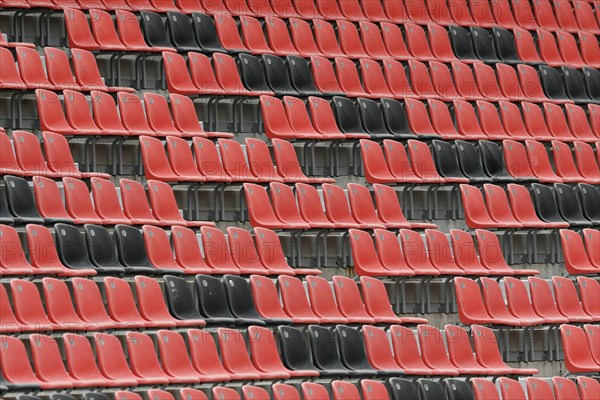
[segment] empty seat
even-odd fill
[[[168,221],[170,225],[180,225],[192,227],[214,226],[213,222],[201,221],[187,221],[180,215],[178,206],[172,189],[167,183],[152,180],[148,180],[150,204],[154,215],[157,220]]]
[[[292,277],[280,276],[278,280],[281,298],[285,312],[288,314],[295,323],[302,323],[306,324],[313,323],[319,323],[320,319],[312,310],[308,301],[306,293],[301,280]]]
[[[206,264],[216,272],[222,273],[237,274],[243,273],[248,274],[255,272],[264,273],[264,270],[260,266],[252,265],[247,269],[239,269],[237,265],[234,262],[224,233],[216,228],[208,227],[201,227],[202,238],[202,242]]]
[[[568,371],[574,373],[593,373],[598,371],[600,367],[594,360],[589,346],[586,337],[585,331],[581,328],[572,325],[562,324],[560,328],[565,361],[565,365]]]
[[[474,186],[462,184],[460,185],[461,197],[463,203],[463,207],[467,224],[470,228],[493,228],[497,226],[501,226],[502,224],[492,220],[488,212],[482,195],[478,188],[474,187]]]
[[[507,369],[512,370],[511,373],[515,375],[531,375],[539,373],[537,369],[517,368],[511,368],[502,360],[494,332],[489,328],[478,325],[472,325],[472,334],[474,347],[477,360],[482,366],[493,369]]]
[[[171,315],[180,320],[189,320],[202,321],[203,319],[198,310],[197,303],[191,288],[185,280],[185,279],[169,275],[164,276],[166,297],[167,302]]]
[[[23,178],[7,175],[2,178],[4,179],[6,196],[8,209],[15,223],[20,224],[31,223],[40,224],[44,224],[44,220],[40,215],[36,207],[34,196],[28,182]]]
[[[303,268],[296,268],[292,269],[287,262],[277,233],[269,229],[256,227],[254,229],[256,246],[259,257],[263,265],[269,270],[276,271],[281,274],[285,271],[290,275],[294,273],[298,275],[317,275],[321,274],[321,271],[317,269]]]
[[[579,299],[574,282],[567,278],[555,276],[552,279],[557,308],[564,315],[569,315],[569,322],[592,322],[594,317],[585,312]]]
[[[281,350],[281,359],[284,365],[293,373],[300,373],[309,376],[318,373],[316,368],[313,364],[311,351],[302,331],[296,328],[291,327],[279,326],[277,329],[277,336],[279,347]]]
[[[61,222],[66,223],[74,223],[66,210],[62,200],[60,190],[56,182],[51,179],[39,176],[35,176],[33,179],[34,192],[37,209],[41,216],[49,223]]]
[[[492,180],[484,171],[480,154],[474,144],[470,142],[459,140],[455,141],[455,148],[457,155],[459,165],[462,172],[471,182],[488,182]]]
[[[138,269],[152,273],[164,273],[168,272],[172,274],[183,274],[183,271],[172,265],[164,270],[159,269],[150,262],[146,248],[146,246],[142,232],[137,228],[124,225],[117,225],[115,228],[115,238],[117,246],[119,262],[127,268],[134,269]]]
[[[387,226],[392,227],[392,224],[384,225],[377,216],[373,203],[371,195],[367,187],[358,184],[350,183],[348,186],[348,198],[351,208],[352,216],[362,227],[367,229],[384,228]]]
[[[308,329],[309,340],[310,340],[313,359],[314,364],[320,369],[321,376],[358,376],[364,374],[366,371],[356,371],[347,369],[342,363],[337,337],[329,330],[323,327],[315,325],[310,325]],[[372,372],[367,373],[372,375]]]
[[[256,275],[252,275],[250,279],[252,294],[257,311],[263,318],[278,320],[282,324],[286,324],[285,320],[291,322],[290,316],[284,311],[280,300],[278,291],[274,281],[269,278]]]
[[[572,226],[589,227],[593,225],[591,221],[584,217],[581,204],[578,200],[577,194],[574,188],[566,184],[554,183],[554,190],[559,211],[562,218],[568,222]]]
[[[492,141],[480,140],[479,143],[479,147],[483,162],[484,169],[487,175],[497,182],[501,182],[512,181],[513,179],[507,172],[505,163],[500,146]]]
[[[596,182],[600,182],[600,168],[594,158],[593,149],[589,144],[579,141],[574,142],[575,159],[577,167],[581,175],[586,178],[594,180]]]
[[[309,295],[311,307],[313,311],[320,319],[322,323],[347,323],[348,319],[341,314],[337,307],[333,293],[331,288],[326,280],[322,278],[309,276],[306,280],[307,284],[307,290]]]

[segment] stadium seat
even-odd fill
[[[71,176],[77,178],[88,178],[95,177],[107,179],[111,176],[107,174],[98,172],[81,172],[75,163],[67,140],[64,136],[51,132],[42,132],[43,139],[44,153],[46,158],[46,162],[49,170],[62,176]]]
[[[357,374],[370,374],[380,376],[393,376],[398,373],[394,370],[374,370],[368,360],[362,335],[357,329],[343,325],[336,326],[336,331],[341,357],[343,364]]]
[[[461,322],[468,324],[487,324],[493,322],[502,325],[511,325],[515,322],[511,319],[504,319],[496,316],[492,317],[487,311],[478,283],[472,279],[460,277],[455,277],[454,282],[458,311]]]
[[[446,345],[448,348],[448,357],[453,366],[455,366],[461,374],[475,374],[498,375],[506,373],[508,371],[490,369],[484,368],[478,364],[473,353],[469,338],[469,335],[465,329],[457,326],[448,324],[444,327],[444,331],[446,340]],[[435,334],[434,329],[428,329]]]
[[[128,136],[129,133],[122,123],[118,113],[116,102],[108,93],[97,91],[91,91],[90,93],[94,123],[102,132],[104,134],[115,136]],[[83,102],[81,98],[78,104],[74,105],[75,107],[70,113],[69,108],[69,102],[64,103],[67,111],[67,115],[71,121],[76,114],[88,108],[87,102]]]
[[[313,362],[320,370],[320,374],[326,376],[330,375],[337,376],[358,376],[366,374],[372,375],[375,371],[353,370],[346,368],[342,362],[338,341],[334,333],[323,327],[316,325],[310,325],[308,329],[308,334],[312,352]]]
[[[468,178],[470,182],[476,183],[487,182],[491,182],[492,178],[488,176],[484,171],[480,155],[474,144],[470,142],[461,140],[456,140],[454,143],[460,169],[463,174]]]
[[[216,272],[220,274],[238,274],[242,273],[247,274],[255,272],[263,272],[261,267],[251,266],[254,268],[247,270],[240,270],[233,261],[231,251],[228,246],[227,240],[224,233],[221,231],[212,227],[205,226],[200,229],[202,236],[202,244],[204,252],[204,257],[206,264]],[[188,240],[186,237],[186,241],[191,241],[191,234]],[[186,236],[188,235],[186,231]]]
[[[320,318],[313,312],[310,306],[301,280],[292,277],[280,276],[278,279],[280,293],[284,310],[291,318],[296,323],[302,323],[307,324],[320,322]]]
[[[167,148],[169,151],[174,164],[181,172],[185,171],[186,175],[195,175],[194,169],[189,162],[192,161],[194,156],[196,160],[196,168],[200,175],[208,181],[221,182],[231,182],[231,178],[226,173],[222,165],[218,150],[214,142],[206,138],[195,137],[192,143],[193,151],[193,155],[188,152],[187,144],[176,138],[171,138],[167,142]],[[180,145],[172,146],[176,143]]]
[[[586,252],[583,240],[576,232],[564,229],[560,229],[560,237],[563,251],[563,255],[566,268],[570,273],[577,274],[581,273],[585,274],[592,273],[597,267],[593,264],[585,253]]]
[[[332,278],[334,290],[338,308],[341,314],[349,321],[355,321],[358,323],[371,323],[375,322],[374,318],[368,314],[362,301],[359,289],[356,283],[350,279],[340,276],[334,276]]]
[[[569,185],[556,183],[554,186],[554,190],[559,211],[562,218],[568,222],[571,226],[588,227],[592,226],[593,222],[584,217],[581,205],[578,199],[576,190]]]
[[[262,227],[257,227],[253,228],[255,234],[255,241],[258,254],[263,266],[269,270],[276,271],[287,271],[287,274],[292,275],[292,273],[299,275],[317,275],[321,274],[321,271],[317,269],[303,268],[292,268],[288,264],[278,237],[276,232]]]
[[[339,186],[331,184],[322,184],[323,194],[323,201],[325,205],[325,212],[328,219],[336,225],[336,228],[360,228],[361,224],[356,221],[352,215],[350,206],[343,188]]]
[[[483,185],[483,190],[485,197],[485,203],[487,206],[488,212],[491,218],[503,227],[512,228],[519,228],[523,226],[514,216],[508,204],[508,199],[503,189],[499,186],[488,183]]]
[[[163,270],[152,264],[149,259],[142,231],[137,228],[125,225],[116,225],[114,237],[117,245],[119,263],[124,266],[129,270],[150,273],[161,273],[184,274],[179,268],[172,268]],[[103,242],[105,247],[109,239],[107,234],[103,234],[107,239]],[[89,239],[90,248],[94,251],[92,245],[94,238]],[[97,255],[102,255],[101,249]],[[89,236],[93,236],[90,232]],[[172,265],[169,267],[176,267]]]
[[[319,373],[313,364],[311,352],[308,343],[304,337],[303,333],[297,328],[282,326],[277,327],[277,337],[281,353],[281,359],[286,368],[290,370],[292,374],[303,376],[314,376]]]
[[[598,389],[597,381],[591,378],[585,377],[577,377],[577,385],[579,389],[579,395],[582,400],[591,400],[595,394]]]
[[[583,237],[589,258],[593,265],[600,266],[600,258],[598,252],[594,250],[596,249],[596,245],[600,237],[596,230],[592,229],[584,229],[583,231],[584,237]]]
[[[172,381],[179,383],[196,383],[200,381],[201,377],[198,371],[194,369],[183,338],[179,333],[173,331],[159,330],[156,334],[158,345],[158,351],[164,372],[170,376]]]
[[[73,221],[66,210],[62,200],[60,190],[56,182],[52,179],[36,176],[32,178],[33,183],[36,206],[39,213],[48,223],[54,223],[58,222],[67,223],[73,223]]]
[[[274,138],[272,139],[273,149],[273,154],[277,168],[278,174],[283,178],[284,182],[320,183],[329,183],[334,181],[333,178],[307,177],[300,166],[293,144],[285,140]],[[299,104],[296,104],[290,112],[294,112],[296,114],[295,119],[302,110],[297,110]],[[308,121],[308,116],[306,116]]]
[[[361,83],[357,68],[351,60],[341,57],[335,57],[335,70],[341,91],[345,93],[349,97],[377,97],[376,95],[372,95],[366,92]],[[335,103],[336,98],[334,98]]]
[[[482,366],[494,369],[510,369],[512,375],[533,375],[538,373],[538,369],[520,368],[511,368],[501,358],[494,332],[489,328],[478,325],[472,325],[471,329],[472,329],[473,342],[477,360]]]
[[[134,88],[122,87],[110,87],[105,84],[97,65],[94,55],[89,51],[81,49],[71,49],[74,75],[77,83],[81,88],[87,91],[92,90],[96,90],[112,92],[122,91],[129,92],[134,92]]]
[[[522,280],[509,277],[505,277],[503,281],[509,310],[514,316],[520,320],[535,321],[540,317],[534,309],[531,303],[529,291]],[[561,317],[555,318],[553,317],[543,316],[542,319],[543,323],[559,323],[564,319]]]
[[[365,51],[357,28],[352,22],[345,20],[336,20],[336,26],[338,34],[338,39],[341,49],[347,58],[354,59],[365,58],[369,56]]]
[[[189,286],[183,278],[169,275],[164,276],[166,291],[166,301],[171,315],[180,320],[184,320],[201,321],[203,318],[198,311],[197,304],[194,300],[194,296]]]
[[[531,304],[536,314],[543,318],[546,318],[558,321],[561,323],[566,323],[569,321],[568,317],[564,315],[559,311],[555,302],[553,293],[551,288],[549,282],[539,278],[530,277],[528,278],[529,288],[529,293],[531,300]]]
[[[377,184],[373,184],[375,202],[377,209],[377,216],[383,223],[392,224],[399,228],[408,228],[421,229],[434,228],[437,226],[431,223],[417,222],[409,222],[405,219],[397,194],[394,189],[386,185]]]
[[[597,319],[597,309],[598,311],[597,295],[599,288],[596,281],[590,278],[584,277],[578,277],[577,279],[582,306],[585,312],[593,317]]]
[[[589,144],[579,141],[574,142],[575,159],[577,167],[581,175],[585,178],[593,180],[596,182],[600,181],[600,169],[597,164],[593,153],[593,148]]]
[[[339,323],[355,323],[359,321],[350,320],[342,315],[338,309],[335,300],[333,292],[326,279],[313,276],[308,276],[306,279],[308,293],[312,310],[319,317],[322,322],[334,324]]]
[[[7,202],[7,208],[16,224],[32,223],[39,224],[43,224],[44,220],[37,210],[34,196],[28,182],[22,178],[9,175],[5,175],[3,178],[5,186],[5,190]]]
[[[561,335],[565,361],[565,365],[568,371],[574,373],[596,373],[600,367],[594,360],[583,329],[572,325],[564,324],[560,326]]]
[[[405,229],[401,229],[399,236],[402,247],[402,251],[406,265],[414,271],[416,275],[438,275],[445,274],[447,271],[441,271],[437,269],[437,265],[432,264],[427,254],[424,243],[419,233],[415,231]]]
[[[300,213],[303,219],[310,224],[310,226],[314,228],[331,229],[335,228],[335,224],[328,220],[325,214],[317,189],[310,185],[302,183],[296,183],[295,187],[296,189],[296,196]]]
[[[243,271],[252,271],[256,274],[263,275],[278,273],[289,273],[289,270],[285,269],[279,270],[267,270],[262,264],[258,256],[252,235],[247,231],[241,228],[229,227],[227,230],[227,235],[230,249],[233,261],[238,268]],[[245,285],[243,282],[239,285]]]
[[[482,254],[478,257],[475,251],[475,246],[474,241],[470,234],[462,230],[452,229],[450,232],[450,240],[456,265],[462,269],[475,275],[512,275],[516,272],[508,267],[503,258],[491,257],[487,254]],[[487,253],[487,248],[491,243],[493,247],[497,247],[496,252],[501,251],[499,248],[499,243],[495,243],[492,238],[488,238],[485,248]],[[479,250],[484,249],[483,244],[478,239]],[[479,229],[475,232],[480,232],[481,237],[486,238]]]
[[[288,229],[309,229],[310,225],[304,220],[300,214],[293,191],[290,186],[288,186],[282,183],[272,182],[269,188],[272,208],[276,218],[282,223],[281,227],[288,227]],[[252,188],[252,192],[249,193],[252,197],[254,190],[261,190],[257,188]]]
[[[555,276],[552,279],[557,307],[560,312],[564,315],[568,315],[570,322],[591,322],[595,316],[592,316],[585,312],[579,299],[574,282],[567,278]]]
[[[487,379],[481,378],[473,378],[471,381],[475,400],[500,400],[501,398],[498,392],[496,385],[493,381]]]
[[[250,280],[252,294],[257,311],[263,318],[268,319],[276,320],[280,321],[280,324],[286,324],[291,322],[290,318],[284,311],[280,301],[278,292],[274,282],[269,278],[256,275],[251,275]]]
[[[479,190],[479,189],[471,185],[461,184],[460,187],[461,196],[467,224],[470,228],[494,228],[499,226],[503,226],[503,224],[495,221],[490,217],[485,204],[483,196]]]
[[[157,220],[168,221],[170,225],[181,225],[191,227],[214,226],[214,223],[205,221],[187,221],[182,218],[172,189],[167,183],[152,180],[148,180],[149,194],[150,203],[153,214]]]
[[[202,326],[206,323],[202,320],[182,320],[174,318],[169,312],[159,283],[152,278],[138,275],[135,279],[136,295],[138,302],[138,308],[141,316],[146,320],[163,327],[176,326],[180,327],[187,326]]]

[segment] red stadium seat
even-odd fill
[[[312,310],[320,319],[322,323],[328,323],[332,324],[341,323],[359,323],[359,321],[347,318],[342,315],[338,309],[332,290],[327,280],[319,277],[309,276],[306,279],[308,293]]]
[[[201,375],[192,365],[186,344],[182,336],[178,332],[165,330],[159,330],[156,334],[158,345],[158,354],[159,352],[163,371],[170,376],[172,382],[183,383],[198,383],[201,379]]]
[[[574,282],[567,278],[556,276],[552,277],[552,279],[557,307],[562,314],[569,317],[570,322],[592,322],[595,316],[592,316],[585,312],[579,299]]]
[[[294,323],[310,324],[311,323],[320,323],[320,318],[316,316],[312,310],[309,303],[301,280],[295,277],[279,276],[278,281],[280,292],[284,310],[291,318]]]
[[[232,377],[222,366],[214,339],[209,332],[196,329],[188,329],[187,336],[192,364],[195,370],[199,372],[203,382],[219,382],[230,381]]]
[[[390,326],[391,340],[396,363],[402,368],[405,374],[410,375],[444,375],[443,372],[432,369],[425,364],[421,356],[415,335],[411,329],[397,325]]]
[[[512,375],[533,375],[538,373],[538,370],[534,369],[518,368],[510,368],[501,358],[496,339],[492,329],[478,325],[471,325],[472,332],[475,351],[478,362],[485,367],[495,369],[510,369]]]
[[[574,373],[597,373],[600,368],[600,365],[594,361],[590,348],[587,341],[585,331],[581,328],[571,325],[564,324],[560,326],[561,335],[565,361],[565,365],[568,371]]]

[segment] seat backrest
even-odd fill
[[[281,353],[281,358],[285,366],[290,369],[295,371],[302,370],[314,370],[315,368],[312,361],[312,353],[309,347],[309,343],[300,329],[293,327],[280,325],[277,329],[277,337],[279,346]]]
[[[151,47],[167,47],[165,48],[173,47],[167,33],[168,32],[160,15],[156,13],[148,11],[140,11],[141,19],[140,21],[145,40]]]
[[[59,223],[54,226],[55,230],[57,233],[55,237],[57,250],[61,261],[64,265],[70,268],[85,268],[89,269],[93,267],[89,257],[87,245],[78,228],[70,225]]]
[[[115,236],[118,252],[118,256],[120,263],[127,267],[133,268],[138,267],[153,267],[148,258],[144,241],[142,231],[135,227],[124,225],[117,225],[115,228]]]
[[[168,275],[164,275],[166,298],[169,310],[174,317],[180,319],[201,319],[194,293],[184,278]]]
[[[196,275],[195,282],[196,290],[198,295],[200,312],[205,316],[211,318],[234,318],[228,304],[229,304],[224,285],[226,284],[216,277],[201,275]]]
[[[337,337],[329,330],[327,328],[316,325],[310,325],[308,328],[308,334],[311,345],[314,364],[324,370],[330,369],[335,370],[346,370],[342,363]]]

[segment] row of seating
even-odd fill
[[[254,399],[293,400],[331,400],[358,399],[375,400],[501,400],[501,394],[505,400],[526,398],[525,392],[530,400],[595,400],[595,394],[600,388],[595,379],[579,375],[575,381],[561,377],[553,377],[552,379],[524,378],[525,390],[523,384],[510,378],[499,378],[496,382],[483,378],[474,378],[469,381],[458,378],[447,378],[440,381],[422,378],[414,381],[403,378],[390,378],[386,381],[363,379],[357,384],[341,380],[333,380],[328,384],[304,382],[298,387],[282,383],[277,383],[265,388],[257,386],[245,385],[238,390],[222,386],[214,387],[210,391],[215,398],[226,400],[250,400]],[[206,392],[189,388],[183,388],[177,391],[182,399],[207,400]],[[175,391],[168,391],[157,389],[151,389],[146,392],[149,399],[175,400]],[[143,392],[120,391],[114,393],[115,400],[142,400]],[[108,396],[94,392],[87,392],[83,394],[85,400],[109,400]],[[75,400],[71,395],[52,394],[50,400]],[[18,396],[17,400],[41,400],[34,396]]]
[[[536,378],[525,378],[523,383],[503,376],[495,381],[483,378],[475,378],[468,380],[457,378],[447,378],[440,381],[422,378],[414,381],[404,378],[390,378],[385,381],[365,379],[356,384],[341,380],[333,380],[329,383],[304,382],[299,385],[291,385],[283,383],[276,383],[269,387],[245,385],[238,389],[215,385],[210,392],[216,398],[226,400],[251,400],[256,399],[265,400],[269,399],[278,400],[343,400],[347,399],[384,400],[496,400],[525,399],[531,400],[594,400],[597,392],[600,388],[598,383],[594,378],[579,376],[576,381],[561,377],[554,377],[550,379]],[[144,392],[149,399],[175,400],[178,393],[181,399],[200,400],[208,400],[207,391],[189,388],[183,388],[170,391],[155,389],[139,392],[119,390],[114,393],[115,400],[143,400]],[[85,392],[82,397],[86,400],[111,400],[107,395],[96,392]],[[51,394],[49,400],[76,400],[69,394]],[[17,400],[40,400],[37,396],[17,396]]]
[[[198,273],[219,274],[301,275],[320,274],[319,270],[311,269],[291,268],[287,262],[277,234],[269,229],[257,228],[255,238],[245,229],[230,227],[227,236],[218,229],[204,226],[199,230],[202,234],[202,251],[195,232],[180,225],[171,227],[171,237],[175,253],[171,247],[168,233],[159,227],[144,225],[141,230],[127,225],[116,225],[113,236],[105,227],[89,224],[84,225],[85,236],[75,226],[59,223],[54,225],[55,233],[54,242],[49,230],[41,226],[30,224],[26,226],[30,261],[26,257],[16,230],[8,225],[0,225],[4,237],[2,247],[7,251],[1,256],[0,275],[52,274],[67,275],[65,267],[84,275],[137,273],[156,274],[194,274]]]
[[[170,92],[192,95],[236,95],[255,96],[275,93],[279,95],[324,96],[343,94],[350,97],[391,98],[431,98],[449,101],[457,99],[474,100],[548,102],[562,104],[575,102],[584,103],[597,102],[600,98],[599,71],[585,67],[582,73],[573,68],[564,66],[559,69],[541,65],[538,70],[530,65],[518,64],[515,68],[507,64],[497,63],[495,69],[483,63],[475,63],[472,68],[463,62],[452,61],[452,71],[446,64],[436,61],[429,61],[429,65],[419,60],[407,60],[407,70],[400,61],[388,60],[379,61],[363,58],[358,61],[361,72],[353,61],[343,57],[336,57],[333,64],[322,56],[311,56],[309,61],[301,57],[289,55],[284,58],[274,55],[256,56],[242,53],[238,55],[239,72],[234,57],[221,53],[213,53],[213,62],[205,55],[194,52],[188,53],[187,65],[183,55],[165,52],[163,56],[167,86]]]
[[[269,186],[269,194],[265,187],[250,183],[244,183],[244,190],[248,213],[248,218],[253,228],[286,229],[302,230],[313,229],[384,229],[388,228],[393,229],[418,229],[437,228],[436,224],[423,222],[408,222],[404,216],[397,193],[391,186],[375,185],[375,205],[368,187],[360,184],[348,183],[346,192],[341,186],[325,183],[322,186],[323,205],[317,188],[304,184],[296,184],[296,193],[291,186],[272,181]]]
[[[44,62],[36,49],[24,46],[16,46],[14,50],[16,61],[8,48],[0,48],[0,62],[2,70],[2,75],[0,79],[0,88],[4,89],[27,90],[39,89],[54,90],[73,89],[83,91],[96,90],[110,92],[122,91],[133,92],[133,88],[115,87],[110,87],[105,84],[98,68],[95,56],[89,51],[78,49],[71,49],[71,57],[74,73],[71,69],[68,56],[63,50],[44,46]]]
[[[552,150],[555,172],[545,147],[542,143],[532,140],[525,141],[525,145],[512,140],[504,140],[501,149],[500,145],[489,141],[480,140],[477,147],[471,142],[459,140],[452,142],[437,140],[432,140],[430,148],[426,143],[408,139],[408,153],[400,142],[385,139],[381,145],[373,141],[362,139],[360,143],[365,177],[368,183],[453,183],[469,181],[473,183],[498,182],[527,182],[596,184],[600,182],[600,169],[594,159],[593,149],[588,145],[581,142],[575,142],[575,161],[568,143],[552,140]]]
[[[559,232],[560,236],[564,260],[567,270],[572,271],[576,271],[580,273],[594,273],[594,268],[600,267],[600,231],[593,229],[583,229],[581,233],[584,240],[577,232],[569,230],[561,229]]]
[[[512,184],[508,185],[506,192],[500,187],[488,184],[484,185],[485,200],[479,188],[464,184],[460,184],[460,192],[467,226],[472,229],[481,228],[519,229],[524,228],[545,228],[590,227],[598,225],[600,221],[600,209],[598,201],[600,196],[597,186],[582,184],[575,188],[566,184],[555,183],[552,187],[537,183],[531,183],[531,197],[524,187]],[[531,198],[536,207],[534,212]],[[541,224],[537,220],[542,220]]]
[[[427,228],[423,237],[417,232],[402,228],[398,235],[388,230],[375,229],[373,237],[366,231],[350,228],[349,235],[355,273],[360,276],[400,277],[421,276],[523,276],[540,274],[536,269],[514,269],[506,264],[498,238],[494,233],[480,229],[476,230],[477,244],[475,244],[471,234],[465,231],[454,229],[450,231],[450,244],[444,232]],[[476,245],[479,252],[479,257],[476,252]]]
[[[401,143],[390,140],[383,140],[383,147],[373,141],[362,139],[360,142],[365,176],[368,183],[452,183],[469,181],[473,183],[498,182],[509,182],[580,183],[586,187],[600,182],[600,170],[594,158],[594,152],[590,145],[580,142],[575,142],[575,161],[568,144],[552,140],[552,148],[554,157],[555,173],[544,145],[538,141],[526,140],[525,145],[512,140],[504,140],[502,150],[498,144],[480,139],[478,149],[473,143],[460,140],[453,142],[433,140],[430,148],[425,143],[408,139],[408,154]],[[592,187],[591,196],[596,196]]]
[[[143,93],[143,102],[135,93],[117,92],[118,106],[113,97],[107,93],[94,90],[90,92],[90,102],[83,93],[73,90],[63,90],[64,110],[59,95],[55,92],[42,89],[35,90],[40,129],[70,136],[90,135],[95,136],[144,136],[213,137],[231,138],[234,134],[221,132],[206,132],[200,123],[192,100],[186,96],[174,94],[169,95],[169,102],[160,94],[148,92]]]
[[[146,224],[168,226],[176,225],[193,227],[214,226],[214,223],[207,221],[187,221],[181,216],[172,188],[166,183],[151,180],[148,182],[150,203],[146,199],[146,192],[139,182],[123,179],[120,184],[120,198],[113,183],[108,180],[94,177],[90,179],[91,194],[85,182],[76,178],[66,177],[62,179],[63,196],[57,182],[49,178],[33,176],[33,194],[27,180],[6,174],[4,178],[7,203],[2,196],[0,203],[3,218],[0,222],[19,225],[28,223],[43,224],[51,224],[55,223],[113,225],[121,224],[130,225],[142,225]]]
[[[13,175],[22,177],[41,176],[56,178],[60,177],[89,178],[95,177],[109,180],[110,174],[95,172],[82,172],[74,161],[67,139],[62,135],[51,132],[42,132],[43,144],[43,151],[38,139],[35,135],[24,131],[12,131],[12,139],[2,131],[0,131],[0,175]]]
[[[454,278],[454,285],[460,320],[466,324],[487,324],[517,326],[531,326],[545,324],[584,323],[598,322],[600,315],[600,284],[594,278],[578,277],[577,282],[579,289],[579,296],[575,285],[571,279],[555,276],[552,279],[552,289],[546,280],[534,277],[529,277],[527,282],[509,277],[505,277],[501,282],[488,278],[480,278],[480,287],[476,281],[460,277]],[[502,296],[504,291],[506,299]]]
[[[267,137],[290,139],[333,139],[343,132],[347,138],[361,138],[369,136],[373,139],[387,139],[434,138],[474,140],[486,139],[491,140],[531,140],[548,141],[555,140],[566,141],[597,142],[599,138],[596,133],[600,127],[600,107],[589,105],[589,122],[585,109],[577,105],[566,105],[567,116],[559,105],[544,103],[543,109],[534,103],[522,102],[522,114],[517,104],[501,101],[498,110],[493,103],[481,100],[476,101],[476,107],[464,100],[456,100],[450,105],[436,99],[428,99],[426,104],[416,99],[405,98],[403,103],[389,98],[381,98],[379,102],[365,98],[359,98],[355,101],[344,97],[334,96],[330,105],[325,99],[314,97],[308,98],[311,119],[302,101],[295,97],[285,96],[282,101],[270,96],[261,96],[261,107]]]
[[[433,21],[417,21],[422,25],[426,24],[429,35],[429,43],[422,27],[409,21],[403,22],[407,47],[397,25],[389,21],[365,20],[359,21],[360,34],[351,20],[337,19],[337,38],[332,24],[316,16],[311,18],[314,28],[304,19],[289,17],[288,21],[273,15],[265,16],[265,26],[268,42],[265,38],[261,22],[250,14],[240,15],[240,28],[230,14],[220,14],[212,17],[197,12],[188,17],[180,12],[168,11],[166,17],[166,27],[160,15],[147,11],[141,11],[141,31],[135,27],[125,27],[122,21],[135,22],[135,16],[122,10],[116,12],[118,33],[110,15],[105,10],[89,9],[91,30],[84,12],[69,8],[65,13],[65,20],[70,47],[94,50],[106,50],[119,51],[126,50],[141,51],[136,46],[130,47],[127,43],[133,34],[139,43],[142,30],[145,35],[145,41],[150,47],[182,51],[220,51],[302,55],[306,56],[321,55],[332,57],[344,54],[352,58],[367,57],[367,53],[377,58],[390,58],[399,55],[389,49],[402,49],[402,58],[413,57],[427,59],[433,57],[471,59],[495,62],[499,59],[517,61],[516,55],[524,62],[545,62],[552,65],[597,66],[599,62],[593,58],[598,50],[598,44],[593,42],[595,34],[600,34],[600,29],[569,30],[558,27],[510,27],[513,31],[494,26],[494,35],[487,28],[497,25],[470,26],[470,30],[448,23],[451,34],[450,39],[445,27]],[[537,49],[531,35],[527,29],[535,30],[538,41]],[[577,33],[579,37],[581,54],[574,35],[569,32]],[[553,34],[548,30],[557,31],[558,45]],[[400,33],[400,38],[392,39],[394,33]],[[435,55],[429,50],[429,44],[434,50]]]
[[[306,290],[301,279],[286,275],[278,278],[279,294],[275,281],[263,276],[252,275],[249,280],[233,275],[225,275],[222,280],[208,275],[197,275],[191,288],[183,278],[167,275],[164,282],[166,301],[158,282],[149,277],[135,276],[136,303],[134,292],[127,281],[112,277],[105,277],[102,284],[76,277],[69,286],[66,281],[43,277],[40,292],[33,282],[13,278],[10,282],[12,306],[5,288],[0,288],[3,299],[1,332],[88,331],[114,329],[145,329],[213,325],[262,325],[319,324],[408,324],[427,323],[426,318],[400,317],[393,313],[383,282],[370,278],[361,279],[362,296],[356,282],[348,278],[337,276],[333,278],[335,295],[327,280],[312,275],[306,278]],[[105,293],[106,308],[101,293]],[[74,295],[71,299],[70,286]]]
[[[128,364],[121,342],[117,336],[104,333],[95,333],[92,338],[76,334],[64,334],[61,342],[47,335],[31,334],[29,340],[35,374],[30,364],[23,340],[9,336],[0,336],[3,373],[8,382],[36,384],[43,389],[101,386],[163,385],[173,383],[223,382],[231,380],[285,380],[298,377],[393,376],[398,374],[451,376],[466,375],[529,375],[537,373],[536,369],[511,368],[501,360],[493,331],[482,326],[472,325],[475,355],[472,351],[468,333],[461,327],[446,325],[449,347],[456,367],[450,360],[438,329],[428,325],[418,325],[419,352],[416,335],[410,329],[397,325],[390,327],[392,351],[385,329],[365,325],[362,334],[358,329],[338,324],[334,331],[317,325],[309,325],[308,330],[309,342],[305,339],[302,331],[296,328],[279,326],[276,335],[269,329],[251,325],[247,330],[247,340],[243,331],[226,328],[217,329],[218,351],[214,338],[209,332],[196,329],[187,330],[183,335],[175,331],[159,330],[154,335],[128,331],[125,336],[129,360]],[[64,350],[69,371],[65,368],[60,351],[61,346]],[[282,350],[281,357],[277,349],[277,341]],[[91,347],[93,341],[95,349],[96,358]],[[377,361],[384,364],[371,365]]]
[[[563,324],[560,328],[564,354],[565,356],[565,365],[568,371],[575,373],[588,373],[597,374],[600,370],[600,347],[597,340],[600,329],[597,325],[585,325],[583,328],[571,325]]]
[[[471,379],[475,400],[499,400],[522,399],[527,398],[530,400],[571,400],[591,400],[596,396],[594,393],[598,388],[598,381],[593,378],[582,376],[577,376],[576,383],[572,380],[564,377],[553,377],[550,383],[547,379],[539,378],[525,378],[525,390],[521,383],[509,378],[499,378],[496,383],[480,378]]]
[[[140,140],[141,154],[146,178],[160,181],[173,182],[183,181],[192,182],[275,182],[298,183],[329,183],[334,182],[334,178],[306,177],[300,165],[293,144],[287,141],[279,139],[272,139],[272,145],[274,164],[267,144],[259,139],[245,138],[245,150],[239,142],[227,139],[219,139],[217,144],[207,139],[201,138],[194,138],[190,149],[190,144],[181,138],[170,136],[166,138],[166,149],[159,139],[142,136]]]
[[[585,31],[599,33],[600,18],[595,19],[593,9],[588,0],[573,0],[543,1],[532,4],[505,0],[499,2],[451,0],[447,2],[438,0],[419,1],[411,0],[389,1],[391,0],[375,1],[289,0],[279,2],[222,0],[216,1],[196,0],[192,1],[104,0],[90,4],[77,0],[70,0],[65,3],[60,3],[61,7],[91,9],[141,11],[194,13],[199,12],[215,15],[247,15],[263,17],[276,16],[283,18],[291,17],[308,19],[323,18],[330,20],[345,20],[358,21],[365,20],[403,23],[411,21],[422,24],[433,22],[445,25],[483,26],[487,27],[499,25],[509,28],[520,26],[526,29],[541,27],[553,30],[562,29],[572,32]],[[23,0],[5,0],[8,7],[28,8],[32,6],[54,9],[60,9],[56,2],[50,0],[30,2]]]

